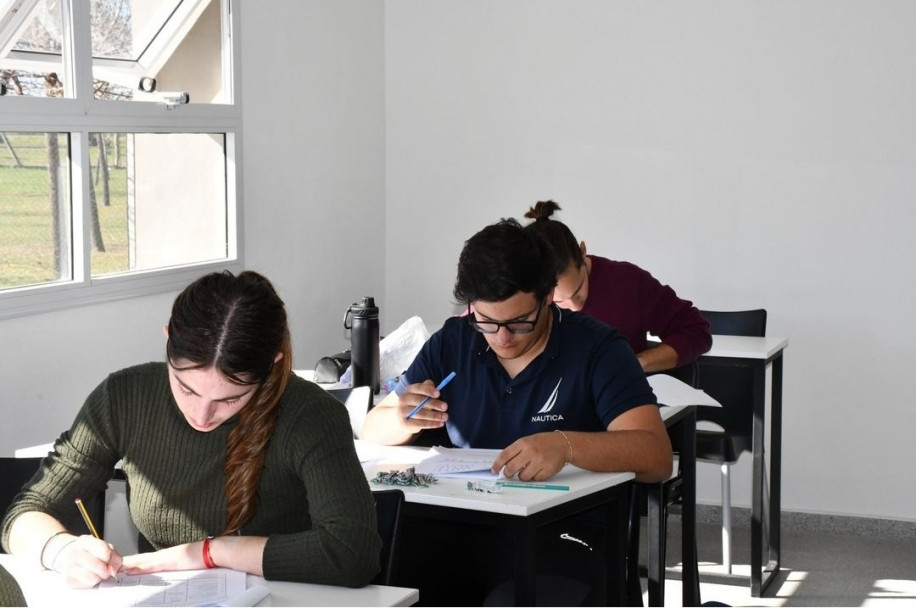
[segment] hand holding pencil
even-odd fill
[[[71,587],[84,588],[92,587],[99,582],[116,576],[121,567],[122,557],[114,547],[104,541],[81,500],[76,498],[75,503],[91,535],[75,536],[65,531],[53,533],[44,544],[41,559],[44,566],[61,574],[65,579],[67,585]]]

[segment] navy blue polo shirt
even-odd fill
[[[502,449],[521,437],[556,429],[574,431],[602,431],[619,415],[638,406],[656,403],[656,399],[636,358],[625,337],[615,329],[585,314],[567,311],[551,306],[553,324],[546,349],[512,380],[505,371],[483,337],[468,324],[465,317],[450,318],[425,344],[396,387],[397,394],[402,394],[407,385],[429,379],[437,384],[453,370],[457,375],[441,392],[441,399],[448,404],[447,432],[455,447]]]

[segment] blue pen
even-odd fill
[[[420,411],[423,407],[432,397],[426,397],[407,415],[407,419],[410,419]],[[452,371],[451,373],[442,380],[436,388],[437,391],[441,391],[455,376],[456,372]]]

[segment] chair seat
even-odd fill
[[[725,432],[705,431],[697,430],[696,435],[696,459],[724,463],[733,463],[737,461],[742,452],[750,452],[752,448],[752,438],[748,435]]]

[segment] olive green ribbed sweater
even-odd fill
[[[21,606],[27,606],[21,590],[18,584],[12,576],[0,565],[0,606],[4,607]]]
[[[10,521],[30,509],[44,511],[63,521],[73,515],[75,496],[91,496],[105,485],[119,459],[128,478],[130,515],[140,531],[157,549],[198,540],[222,532],[227,522],[224,465],[228,434],[238,421],[237,415],[211,432],[201,433],[187,424],[172,397],[165,363],[148,363],[113,373],[89,395],[70,430],[61,435],[34,484],[21,495],[2,523],[2,543],[7,548]],[[242,530],[242,535],[269,536],[263,558],[264,576],[269,579],[353,586],[366,585],[378,571],[380,546],[371,494],[355,452],[346,408],[320,387],[293,376],[280,402],[278,420],[268,448],[255,516]]]

